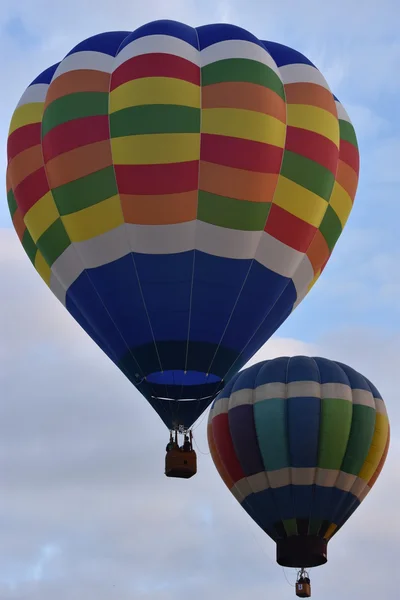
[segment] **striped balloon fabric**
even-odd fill
[[[349,215],[357,187],[359,159],[355,132],[343,107],[332,94],[322,74],[305,56],[284,46],[260,40],[244,29],[231,25],[209,25],[195,29],[174,21],[155,21],[132,32],[106,32],[81,42],[59,63],[44,71],[25,91],[14,113],[9,130],[7,184],[9,206],[15,228],[28,256],[47,285],[92,338],[149,400],[167,424],[192,424],[228,379],[235,374],[280,326],[309,291],[326,264]]]
[[[237,374],[217,397],[210,410],[208,425],[209,446],[215,465],[226,485],[248,513],[267,534],[277,542],[277,561],[284,566],[301,567],[317,566],[326,562],[326,546],[328,541],[349,518],[372,488],[383,467],[389,448],[389,424],[385,404],[375,386],[359,373],[344,364],[325,359],[298,356],[279,358],[259,363]]]

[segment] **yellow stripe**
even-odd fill
[[[31,103],[23,105],[15,110],[11,120],[8,136],[16,130],[24,126],[29,124],[41,122],[42,120],[44,103],[43,102],[39,103]]]
[[[333,534],[337,528],[337,525],[336,525],[332,523],[329,527],[325,535],[324,534],[324,539],[328,540]]]
[[[87,240],[103,234],[123,224],[124,222],[119,195],[116,195],[97,204],[66,216],[61,217],[66,230],[71,242],[79,242]]]
[[[376,415],[375,428],[369,452],[362,468],[359,474],[360,478],[368,482],[374,474],[378,466],[384,452],[387,440],[389,428],[389,424],[388,417],[385,415],[377,412]]]
[[[315,132],[329,139],[339,148],[340,139],[339,124],[337,117],[333,115],[329,112],[321,108],[307,105],[293,104],[287,104],[287,125]]]
[[[299,218],[311,225],[318,228],[319,227],[327,209],[328,203],[323,198],[294,182],[281,175],[279,178],[277,188],[274,196],[273,203]]]
[[[200,159],[200,134],[185,134],[154,134],[138,135],[115,138],[111,139],[113,162],[118,165],[136,165],[177,163],[198,160]]]
[[[168,104],[181,105],[200,108],[201,88],[193,83],[173,78],[159,77],[149,77],[127,82],[111,92],[110,97],[110,113],[134,106],[156,104]]]
[[[310,283],[308,287],[308,292],[310,291],[315,284],[319,277],[320,277],[321,271],[322,270],[318,270],[314,277]]]
[[[54,222],[59,216],[59,214],[51,192],[47,192],[44,196],[37,201],[25,215],[24,220],[26,226],[35,244],[40,237]]]
[[[284,147],[286,132],[286,125],[274,117],[253,111],[243,109],[229,108],[213,108],[202,110],[202,116],[201,129],[202,133],[230,136],[250,140],[271,144],[280,147]]]
[[[35,258],[35,265],[34,263],[35,268],[39,274],[48,286],[50,286],[51,273],[51,269],[49,265],[48,265],[40,251],[37,251]]]
[[[352,201],[350,196],[342,186],[336,181],[334,185],[330,201],[330,205],[334,210],[338,217],[343,228],[346,223],[352,208]]]

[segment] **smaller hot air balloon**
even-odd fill
[[[305,569],[327,563],[327,544],[354,512],[371,489],[383,468],[389,446],[390,430],[385,404],[379,392],[370,381],[350,367],[338,362],[320,358],[298,356],[277,358],[259,363],[238,373],[219,394],[211,406],[208,424],[208,438],[211,455],[221,477],[232,493],[251,517],[276,543],[278,565],[300,568],[296,585],[296,595],[308,598],[311,594],[310,581]]]

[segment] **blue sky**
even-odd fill
[[[0,481],[4,488],[0,502],[0,600],[72,599],[141,598],[168,600],[176,597],[176,564],[183,560],[184,588],[193,598],[238,598],[292,597],[293,593],[275,562],[273,544],[252,524],[218,478],[207,452],[204,422],[197,429],[200,471],[190,484],[165,481],[162,462],[165,432],[157,417],[58,304],[34,272],[12,230],[4,191],[0,212],[0,276],[4,284],[0,298],[0,389],[5,392],[0,403]],[[359,140],[361,160],[360,182],[353,211],[328,265],[314,289],[259,354],[259,359],[280,354],[317,353],[349,363],[374,381],[386,399],[393,429],[392,448],[384,472],[370,496],[332,545],[329,565],[314,574],[315,595],[330,600],[337,596],[333,584],[337,572],[345,573],[344,598],[398,597],[397,582],[388,565],[388,549],[399,548],[400,537],[395,498],[400,489],[397,461],[400,457],[396,377],[400,352],[400,248],[398,243],[400,215],[400,110],[400,37],[398,31],[400,6],[396,0],[323,3],[317,0],[244,1],[137,0],[71,0],[63,5],[47,0],[3,1],[0,17],[0,72],[2,83],[0,122],[5,183],[5,150],[9,120],[23,90],[40,71],[63,57],[81,39],[108,29],[133,29],[156,18],[173,18],[195,25],[226,20],[246,28],[261,37],[290,45],[305,53],[321,70],[352,118]],[[373,568],[377,586],[363,588],[362,577]],[[175,534],[177,520],[182,536]]]

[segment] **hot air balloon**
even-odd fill
[[[212,459],[223,481],[250,516],[276,543],[276,559],[279,565],[300,568],[297,596],[308,597],[311,593],[304,569],[322,565],[327,562],[327,544],[345,523],[370,491],[383,467],[389,448],[389,423],[384,401],[375,386],[366,378],[347,365],[322,358],[297,356],[277,358],[258,363],[236,374],[215,399],[210,410],[208,424],[208,440]]]
[[[282,45],[261,41],[244,29],[231,25],[210,25],[193,28],[178,22],[163,20],[149,23],[133,31],[107,32],[86,39],[30,83],[14,112],[9,130],[7,182],[8,201],[13,223],[24,249],[43,280],[80,325],[152,405],[171,432],[186,433],[226,383],[272,335],[298,305],[321,274],[351,210],[358,179],[358,153],[355,132],[343,107],[333,96],[322,74],[305,56]]]

